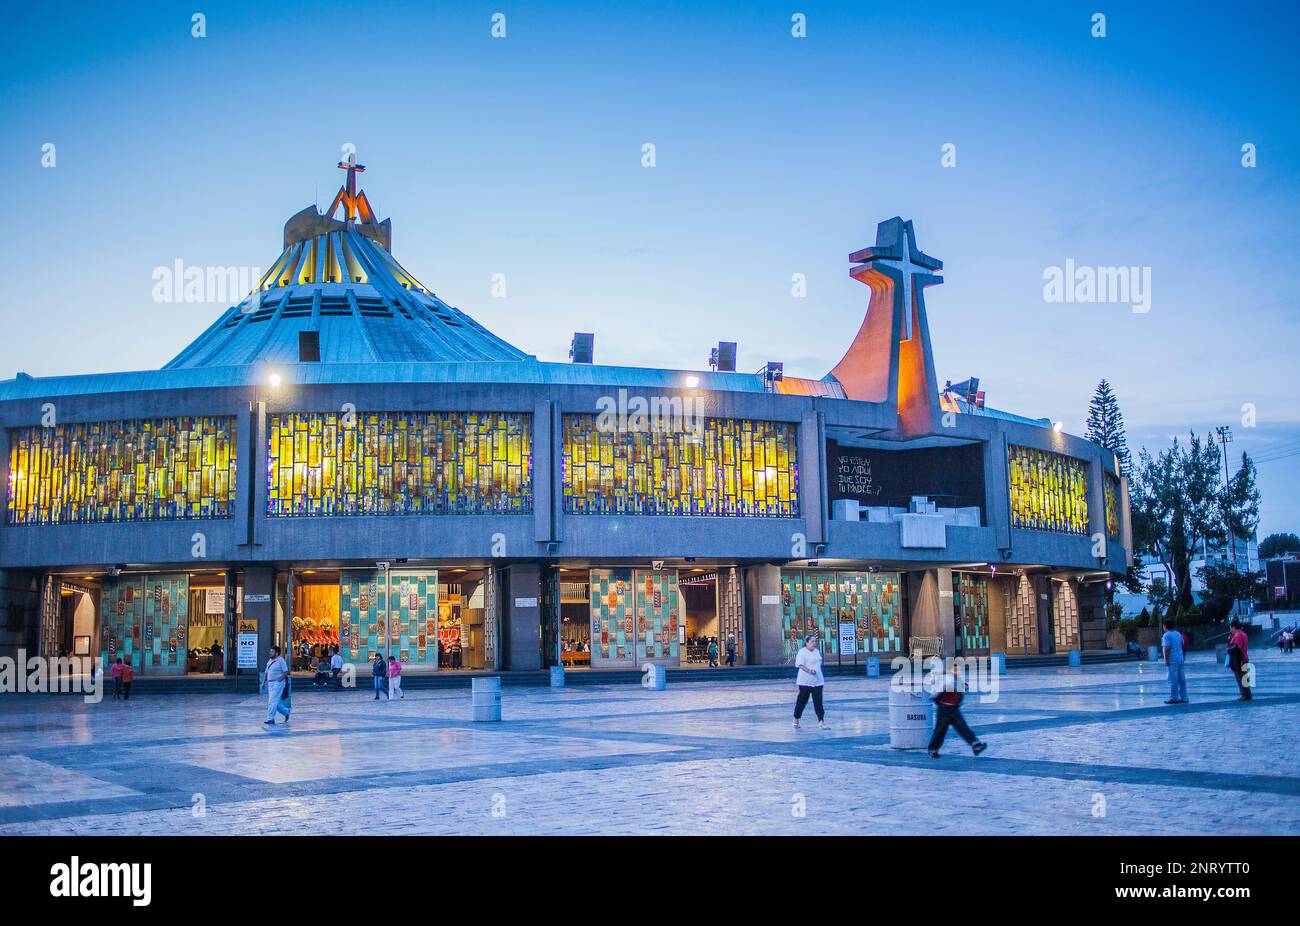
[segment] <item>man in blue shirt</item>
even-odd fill
[[[1167,667],[1170,686],[1170,697],[1165,704],[1188,704],[1186,681],[1184,666],[1185,661],[1182,636],[1174,627],[1172,620],[1167,619],[1163,622],[1165,632],[1161,639],[1161,644],[1165,663]]]

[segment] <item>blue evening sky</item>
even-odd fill
[[[869,291],[847,278],[847,253],[873,242],[876,222],[897,215],[915,220],[920,248],[945,261],[946,283],[927,292],[939,378],[981,377],[992,406],[1061,420],[1079,434],[1094,385],[1104,375],[1118,390],[1133,445],[1162,446],[1171,435],[1232,424],[1240,450],[1260,455],[1264,533],[1300,529],[1300,416],[1295,398],[1300,323],[1295,279],[1300,199],[1299,7],[1292,3],[760,3],[208,3],[30,4],[8,10],[0,68],[8,223],[0,259],[0,377],[158,368],[198,334],[227,304],[157,304],[151,299],[155,266],[268,266],[278,253],[283,220],[315,199],[326,205],[343,177],[334,167],[343,143],[357,145],[371,202],[394,223],[394,254],[429,287],[511,342],[545,359],[564,360],[572,330],[595,330],[598,362],[701,369],[716,340],[739,340],[742,370],[776,358],[793,374],[818,378],[834,365],[859,325]],[[1065,263],[1151,267],[1151,311],[1138,315],[1124,305],[1045,303],[1042,272]],[[207,37],[190,37],[194,10],[207,15]],[[807,15],[807,38],[790,36],[792,13]],[[1107,14],[1107,37],[1091,37],[1091,14]],[[489,35],[494,12],[506,13],[506,39]],[[1258,167],[1242,167],[1242,144],[1257,145]],[[807,298],[791,297],[793,273],[806,274]],[[41,167],[42,144],[56,144],[57,167]],[[657,166],[641,167],[642,144],[656,145]],[[956,167],[941,167],[941,145],[956,145]],[[495,273],[505,274],[506,298],[491,295]]]

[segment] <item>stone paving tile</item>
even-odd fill
[[[479,729],[403,729],[374,733],[344,733],[301,736],[296,729],[287,735],[282,724],[275,733],[234,742],[198,743],[142,749],[140,754],[146,760],[154,756],[173,763],[186,763],[255,780],[283,783],[426,769],[528,761],[673,750],[673,746],[615,741],[600,742],[534,733],[517,733],[485,726]]]
[[[23,755],[0,756],[0,806],[35,805],[80,800],[89,797],[118,797],[139,793],[134,790],[114,785],[79,772],[29,758]]]

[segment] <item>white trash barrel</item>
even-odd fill
[[[880,677],[880,660],[878,656],[868,656],[866,660],[866,673],[867,677]]]
[[[659,691],[666,691],[666,671],[663,665],[652,663],[643,664],[641,684],[648,690]]]
[[[917,749],[926,748],[933,731],[933,709],[929,694],[924,685],[908,684],[891,684],[889,695],[890,747],[897,749]]]
[[[1154,662],[1164,661],[1163,660],[1160,647],[1154,646],[1148,646],[1148,660]]]
[[[563,688],[565,684],[565,669],[561,666],[552,666],[550,669],[550,688]]]
[[[991,664],[995,673],[1003,676],[1006,672],[1006,657],[1004,652],[993,652],[991,656]]]
[[[472,679],[472,708],[474,721],[491,722],[501,720],[501,677],[478,677]]]
[[[1081,653],[1079,650],[1073,649],[1068,652],[1068,663],[1070,667],[1082,667]]]

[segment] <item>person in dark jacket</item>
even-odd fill
[[[730,667],[734,667],[737,656],[737,644],[734,636],[729,636],[726,645],[726,664]]]
[[[374,681],[375,695],[374,699],[379,700],[382,693],[386,691],[388,671],[386,663],[381,652],[376,652],[372,668],[372,672]]]
[[[940,758],[939,750],[945,739],[950,725],[971,747],[974,755],[978,756],[987,748],[986,744],[978,738],[965,721],[959,709],[963,699],[962,684],[954,673],[945,673],[943,690],[934,696],[933,700],[936,705],[936,714],[934,730],[928,746],[930,758]]]

